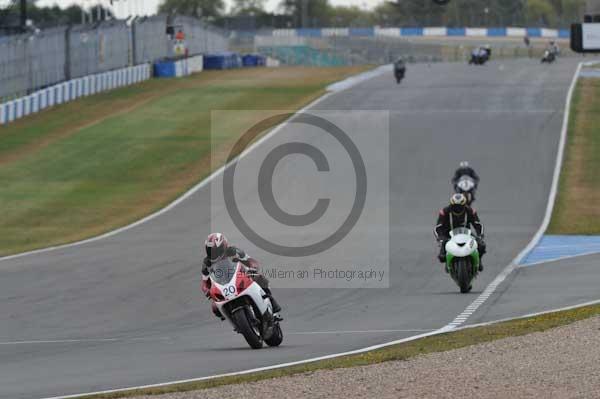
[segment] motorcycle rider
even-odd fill
[[[480,180],[479,176],[474,169],[470,166],[468,161],[461,161],[459,166],[454,173],[454,175],[451,180],[453,186],[455,191],[458,192],[457,182],[458,183],[462,176],[468,176],[472,178],[475,184],[475,186],[471,192],[471,197],[469,203],[475,202],[475,193],[477,189]]]
[[[397,83],[400,83],[403,78],[405,77],[406,67],[405,61],[404,61],[402,57],[399,57],[394,63],[394,75],[396,79]]]
[[[482,65],[491,58],[491,49],[489,45],[485,45],[487,46],[480,46],[473,49],[471,53],[471,59],[469,63],[471,64],[473,63]]]
[[[486,245],[484,239],[484,228],[476,211],[467,205],[467,197],[463,194],[458,193],[453,195],[450,200],[450,205],[440,210],[434,232],[435,237],[440,245],[440,250],[438,258],[441,263],[446,263],[446,251],[445,246],[450,237],[450,231],[458,227],[472,228],[476,233],[476,237],[480,257],[479,272],[483,271],[483,265],[481,260],[486,252]]]
[[[274,314],[281,312],[281,307],[274,298],[269,287],[267,278],[258,272],[258,262],[247,254],[242,250],[234,246],[230,245],[226,237],[220,233],[210,233],[205,242],[206,257],[203,259],[202,274],[202,284],[201,288],[204,294],[209,298],[209,294],[211,281],[209,277],[212,265],[225,257],[231,258],[231,261],[235,263],[240,262],[246,267],[245,271],[265,292],[270,299]],[[222,320],[226,320],[212,301],[212,310],[214,314]]]
[[[488,61],[491,58],[492,50],[490,45],[488,44],[487,44],[483,46],[483,50],[485,53]]]
[[[468,62],[471,64],[477,64],[479,59],[480,51],[480,47],[476,47],[472,49],[471,54],[471,60]]]
[[[548,44],[545,49],[543,57],[541,61],[542,63],[544,62],[551,63],[555,61],[560,52],[560,50],[557,44],[553,40],[548,43]]]
[[[560,51],[560,49],[554,40],[551,40],[549,43],[547,48],[555,57],[559,55]]]

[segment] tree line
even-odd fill
[[[62,8],[56,5],[52,6],[41,7],[36,4],[36,0],[28,0],[27,5],[27,18],[32,21],[33,27],[42,28],[63,25],[73,25],[81,23],[83,14],[87,21],[102,20],[114,17],[112,11],[108,8],[99,4],[85,11],[79,5],[72,5],[66,8]],[[0,29],[11,30],[19,26],[20,20],[20,11],[19,0],[13,0],[4,7],[0,8]]]
[[[224,0],[164,0],[160,8],[162,12],[177,12],[211,19],[222,25],[240,20],[253,20],[256,28],[267,27],[338,27],[346,26],[355,27],[380,26],[446,26],[455,27],[474,26],[509,26],[569,27],[572,22],[580,21],[585,5],[585,0],[452,0],[448,5],[442,6],[437,5],[431,0],[405,0],[383,1],[371,11],[354,6],[332,6],[328,0],[281,0],[276,14],[265,11],[265,0],[234,0],[232,9],[226,13]],[[286,26],[273,26],[282,24]]]
[[[266,0],[233,0],[233,6],[227,10],[225,0],[163,0],[159,8],[161,13],[188,15],[203,19],[229,29],[240,29],[320,27],[417,26],[447,26],[451,27],[510,26],[568,27],[571,23],[580,20],[585,4],[585,0],[452,0],[448,5],[442,6],[437,5],[431,0],[404,0],[384,1],[374,8],[369,10],[353,6],[334,6],[327,0],[281,0],[276,12],[266,12],[265,7]],[[38,7],[33,0],[28,0],[28,17],[39,27],[80,23],[82,19],[82,10],[77,4],[67,8],[51,7]],[[0,26],[5,26],[18,24],[19,11],[17,1],[13,0],[8,6],[0,9]],[[101,8],[104,15],[111,15],[110,9]]]

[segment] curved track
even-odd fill
[[[388,150],[373,140],[363,139],[368,132],[351,129],[357,114],[347,113],[352,138],[364,146],[376,146],[390,154],[389,194],[390,242],[391,265],[390,288],[377,290],[280,289],[275,292],[284,306],[286,336],[282,348],[250,351],[241,338],[214,318],[198,289],[201,242],[210,229],[209,188],[200,190],[175,208],[150,221],[112,237],[79,246],[0,261],[0,398],[34,398],[71,394],[184,379],[268,365],[354,349],[438,329],[457,316],[530,240],[542,221],[552,178],[565,98],[576,64],[566,59],[545,68],[530,60],[493,63],[481,68],[457,64],[411,65],[405,82],[398,88],[386,74],[321,101],[316,108],[338,110],[390,110],[390,141]],[[431,230],[437,211],[448,197],[450,170],[466,157],[479,169],[482,179],[477,206],[488,231],[489,253],[484,274],[477,280],[472,294],[462,296],[435,260]],[[373,258],[366,247],[346,244],[336,252],[365,264]],[[284,179],[278,189],[294,191],[294,201],[313,203],[316,193],[287,186]],[[372,250],[378,251],[379,225],[363,231]],[[293,173],[314,173],[314,164],[305,161]],[[276,259],[256,250],[248,250],[265,264]],[[304,238],[309,242],[312,232],[307,228]],[[253,248],[237,237],[241,246]]]

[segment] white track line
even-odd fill
[[[159,337],[155,338],[151,337],[139,337],[137,338],[101,338],[95,339],[91,338],[87,339],[68,339],[46,340],[36,340],[14,341],[8,341],[0,342],[0,346],[25,345],[52,344],[84,343],[92,343],[115,342],[122,342],[157,341],[161,341],[172,340],[168,337]]]
[[[571,103],[575,87],[583,64],[579,63],[572,79],[567,95],[566,99],[560,140],[556,158],[554,173],[543,222],[532,239],[528,244],[511,262],[485,289],[479,297],[451,322],[443,329],[451,330],[465,323],[468,319],[495,291],[498,287],[512,272],[529,252],[538,244],[549,225],[557,193],[567,135]]]
[[[125,388],[62,396],[42,398],[45,399],[71,399],[94,395],[109,394],[142,389],[163,387],[165,386],[193,382],[198,382],[217,378],[242,375],[292,366],[310,363],[322,360],[332,359],[332,358],[363,353],[391,346],[453,331],[457,331],[496,324],[507,321],[523,319],[560,311],[576,309],[576,308],[598,304],[600,300],[597,300],[551,310],[538,312],[512,318],[503,319],[454,328],[450,330],[445,327],[441,329],[426,333],[382,344],[347,352],[323,356],[315,358],[263,367],[236,372],[222,374],[191,379],[148,385]]]
[[[131,338],[87,338],[65,339],[32,340],[10,341],[0,341],[0,346],[36,345],[53,344],[76,344],[95,343],[118,342],[135,342],[158,341],[173,341],[175,338],[167,337],[133,337]],[[436,331],[433,329],[383,329],[379,330],[361,330],[317,331],[286,332],[286,335],[321,335],[330,334],[334,335],[339,334],[369,334],[392,333],[408,333],[406,332],[422,333]]]
[[[393,64],[387,64],[379,67],[347,78],[341,81],[333,83],[326,87],[327,91],[336,92],[340,92],[348,89],[353,87],[357,85],[380,75],[387,72],[392,72],[393,68]]]
[[[397,114],[401,115],[410,114],[420,114],[443,113],[457,114],[458,113],[477,114],[481,114],[485,113],[490,114],[502,114],[506,113],[513,114],[560,114],[560,111],[543,109],[536,110],[532,109],[531,110],[515,109],[514,110],[508,109],[445,109],[433,109],[421,108],[423,109],[405,110],[394,110],[390,112],[393,114]]]
[[[383,329],[381,330],[351,330],[329,331],[318,331],[296,332],[286,332],[286,335],[306,335],[329,334],[360,334],[383,333],[395,333],[400,332],[404,333],[409,332],[418,332],[422,333],[436,331],[433,329]]]
[[[500,319],[492,321],[479,323],[461,327],[456,330],[466,329],[491,325],[509,321],[525,319],[537,316],[569,310],[571,310],[587,306],[595,305],[600,304],[600,300],[591,301],[569,306],[543,311],[531,313],[517,317]]]
[[[116,393],[131,390],[162,387],[164,386],[192,382],[197,382],[217,378],[247,374],[275,369],[320,361],[348,355],[358,354],[383,348],[388,346],[411,341],[430,336],[439,334],[441,330],[439,330],[417,335],[394,341],[351,351],[318,357],[309,359],[291,362],[241,371],[191,379],[181,380],[149,385],[102,391],[80,394],[52,397],[43,399],[67,399],[78,398],[83,396],[107,394]]]

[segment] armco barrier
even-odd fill
[[[277,59],[270,57],[266,57],[265,64],[266,67],[279,67],[280,65],[280,61]]]
[[[223,52],[225,53],[210,54],[204,55],[204,69],[226,69],[237,68],[241,67],[242,63],[240,56],[236,53],[230,52]]]
[[[488,28],[487,31],[487,36],[494,37],[503,37],[507,36],[507,28]]]
[[[477,28],[465,27],[417,27],[383,28],[377,27],[375,28],[322,28],[276,29],[270,32],[261,31],[259,36],[292,37],[298,37],[302,38],[311,37],[345,36],[357,36],[361,37],[380,36],[404,36],[408,37],[415,36],[421,36],[462,37],[466,36],[479,37],[522,37],[526,36],[544,38],[570,38],[570,31],[567,29],[560,29],[508,27]]]
[[[71,80],[37,91],[27,96],[23,97],[1,104],[0,105],[0,125],[8,123],[20,118],[52,106],[74,100],[78,98],[86,96],[115,88],[129,85],[147,80],[151,77],[150,68],[149,63],[115,70]]]
[[[242,66],[245,67],[250,67],[265,66],[266,64],[266,60],[265,56],[258,54],[247,54],[242,57]]]
[[[154,77],[175,77],[176,75],[175,61],[168,60],[159,61],[154,63],[153,68],[153,73]]]
[[[203,71],[203,56],[194,56],[196,57],[191,57],[187,59],[189,73],[191,74]]]
[[[447,36],[466,36],[467,29],[465,28],[448,28],[447,31]]]
[[[374,36],[375,32],[373,28],[350,28],[349,31],[349,35],[352,36],[360,36],[367,37]]]
[[[426,27],[424,28],[423,29],[423,35],[426,36],[447,36],[447,28],[445,27]]]
[[[164,60],[154,63],[154,77],[178,77],[189,76],[190,74],[202,71],[204,66],[204,57],[200,55],[178,60]]]
[[[423,28],[412,28],[409,27],[405,28],[400,28],[400,36],[423,36]]]
[[[527,28],[527,35],[530,37],[542,37],[542,32],[541,28]]]

